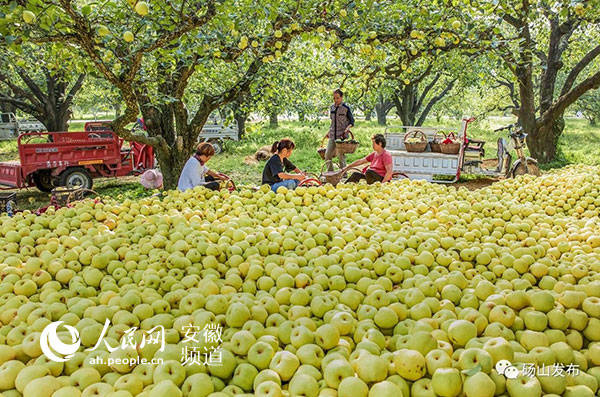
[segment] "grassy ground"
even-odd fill
[[[328,128],[328,121],[299,123],[295,122],[281,122],[279,128],[273,129],[267,127],[265,123],[250,125],[250,131],[241,142],[227,141],[223,153],[210,160],[209,167],[230,175],[238,185],[254,185],[259,184],[264,163],[247,164],[243,159],[254,154],[260,147],[271,144],[282,137],[291,137],[296,143],[297,149],[293,152],[292,161],[301,169],[319,174],[323,162],[316,152]],[[600,127],[592,127],[584,120],[569,119],[564,133],[559,144],[559,158],[553,163],[545,166],[544,169],[560,167],[568,164],[577,163],[600,165]],[[151,194],[139,185],[137,176],[117,179],[98,179],[94,181],[94,188],[99,194],[114,197],[138,197]],[[506,132],[494,133],[493,129],[513,122],[508,118],[493,118],[472,124],[467,131],[470,137],[486,140],[486,155],[492,158],[495,154],[495,141]],[[354,154],[347,156],[348,163],[371,152],[369,137],[376,133],[385,133],[386,127],[379,126],[376,122],[359,121],[353,131],[356,138],[361,144]],[[19,208],[34,209],[47,205],[49,201],[49,195],[32,188],[18,192]],[[18,160],[16,141],[0,141],[0,161]],[[434,120],[426,124],[430,126],[437,126],[456,131],[460,128],[460,122],[447,119],[438,124]],[[71,124],[70,130],[81,130],[83,125]],[[476,181],[473,186],[484,185],[490,181]],[[400,125],[399,120],[391,119],[389,125]],[[465,177],[464,180],[472,180],[474,177]]]

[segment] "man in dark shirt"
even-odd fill
[[[329,131],[325,137],[328,138],[328,144],[326,149],[325,158],[327,160],[332,160],[336,154],[336,140],[341,139],[345,139],[348,137],[350,130],[354,125],[355,121],[351,109],[347,104],[343,102],[343,92],[338,89],[333,92],[334,103],[330,109],[330,113],[331,123]],[[341,153],[337,153],[340,163],[340,167],[343,168],[346,166],[345,158],[345,154]],[[333,172],[333,163],[328,163],[328,170]]]
[[[305,175],[288,159],[291,155],[292,151],[296,145],[290,140],[286,138],[274,143],[271,150],[274,155],[269,159],[265,165],[262,176],[262,183],[270,185],[272,190],[276,192],[279,187],[283,186],[291,190],[295,189],[299,181],[305,180]],[[290,174],[291,170],[296,174]]]

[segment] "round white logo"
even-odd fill
[[[519,370],[515,367],[514,367],[510,361],[506,360],[501,360],[496,363],[495,368],[497,372],[501,375],[504,375],[506,378],[511,379],[515,379],[517,378],[519,374]]]
[[[40,336],[40,344],[42,352],[52,361],[57,362],[65,362],[70,359],[79,348],[81,343],[77,329],[69,325],[65,324],[64,326],[71,336],[72,342],[71,344],[66,344],[61,341],[57,334],[57,330],[60,325],[63,324],[63,321],[57,321],[51,323],[45,327]]]

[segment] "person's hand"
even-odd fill
[[[298,174],[297,173],[296,179],[300,182],[304,180],[305,178],[306,180],[306,175],[305,175],[302,173]]]

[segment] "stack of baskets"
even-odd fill
[[[423,152],[426,150],[428,143],[427,138],[424,132],[420,130],[413,130],[404,135],[404,144],[407,152]]]
[[[440,145],[441,151],[442,153],[447,154],[458,154],[460,149],[460,142],[452,132],[447,135],[446,139],[442,141]]]

